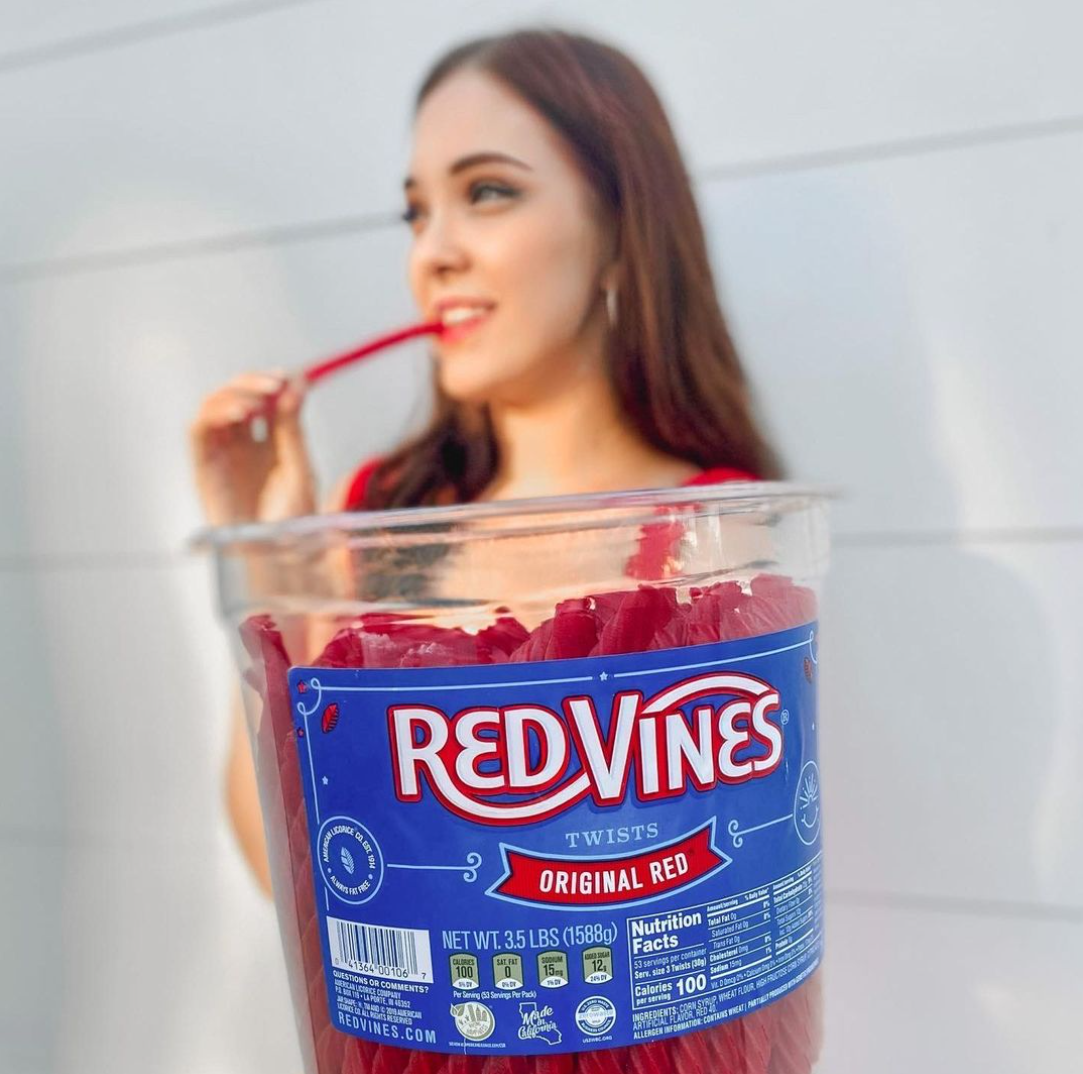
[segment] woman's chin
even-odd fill
[[[489,402],[499,393],[502,382],[499,378],[478,375],[479,371],[453,368],[452,363],[441,360],[439,367],[439,383],[443,392],[454,401],[466,404],[480,404]]]
[[[438,380],[441,390],[454,401],[466,404],[506,404],[510,406],[521,406],[542,396],[552,381],[552,374],[545,361],[530,356],[510,355],[503,352],[496,354],[489,348],[468,349],[464,347],[438,352],[435,356]]]

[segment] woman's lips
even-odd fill
[[[450,323],[446,322],[439,338],[441,342],[456,342],[468,336],[490,318],[493,309],[483,309],[479,308],[468,317]]]

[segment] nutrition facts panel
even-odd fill
[[[630,974],[633,986],[633,1011],[647,1011],[711,997],[723,1003],[735,998],[778,995],[807,975],[801,971],[819,959],[823,927],[821,854],[817,854],[803,866],[769,884],[707,903],[628,920]]]

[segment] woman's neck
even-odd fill
[[[502,500],[675,485],[698,473],[698,466],[655,449],[637,434],[621,411],[607,378],[602,373],[525,406],[492,403],[490,407],[499,460],[497,473],[487,489],[477,498],[481,501]]]

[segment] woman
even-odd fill
[[[324,504],[329,511],[501,500],[779,476],[779,465],[755,422],[743,373],[718,306],[702,228],[687,175],[661,103],[641,71],[623,53],[591,39],[557,31],[525,31],[463,44],[438,62],[419,89],[404,217],[413,233],[408,275],[421,315],[442,320],[447,328],[434,344],[435,411],[425,431],[344,479]],[[300,420],[302,393],[281,374],[248,374],[207,396],[191,429],[197,480],[208,522],[272,521],[316,510],[316,492]],[[246,853],[266,889],[269,883],[251,759],[238,715],[228,778],[230,812]],[[256,415],[267,419],[267,437],[251,435]]]

